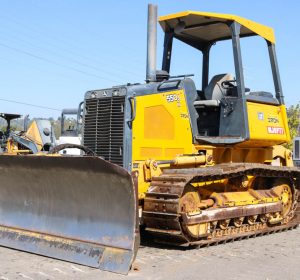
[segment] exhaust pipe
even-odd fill
[[[156,81],[156,58],[157,36],[157,5],[149,4],[148,5],[148,15],[147,36],[147,56],[146,77],[146,82],[152,82]]]

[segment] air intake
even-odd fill
[[[86,99],[86,110],[84,124],[84,129],[83,144],[93,150],[96,154],[113,163],[123,166],[123,147],[124,125],[124,110],[125,96],[110,96],[108,97],[94,98]]]

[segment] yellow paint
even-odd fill
[[[202,236],[206,236],[208,232],[209,226],[210,226],[209,223],[200,223],[202,224],[198,224],[186,226],[187,231],[193,236],[193,237],[198,238]]]
[[[173,160],[178,156],[184,154],[192,154],[198,152],[192,142],[192,134],[189,117],[189,114],[185,98],[185,94],[183,90],[169,91],[171,92],[155,93],[150,95],[136,96],[136,117],[133,123],[132,130],[132,158],[133,166],[139,166],[136,168],[133,167],[132,171],[138,171],[139,199],[143,199],[146,192],[150,184],[151,177],[155,176],[159,176],[161,172],[160,168],[147,167],[145,162],[152,159],[159,160]],[[169,98],[172,94],[173,98]]]
[[[133,123],[133,145],[132,162],[151,159],[160,160],[170,160],[174,158],[174,155],[195,153],[196,150],[192,143],[192,135],[189,118],[185,117],[189,115],[184,92],[183,90],[178,90],[161,93],[155,93],[150,95],[140,96],[136,96],[136,118]],[[170,102],[170,95],[174,95],[176,100]]]
[[[235,15],[205,12],[187,11],[182,12],[159,17],[159,21],[162,26],[164,26],[164,22],[178,20],[186,18],[198,17],[201,18],[203,24],[203,19],[207,21],[211,19],[219,20],[225,22],[228,20],[237,22],[254,33],[264,38],[272,43],[275,43],[275,37],[273,29],[269,27],[241,17]]]
[[[287,192],[283,192],[282,196],[281,197],[281,201],[284,203],[282,204],[287,204],[290,198],[289,193]]]
[[[165,151],[165,156],[169,158],[174,158],[179,155],[184,154],[184,149],[182,148],[166,148]]]
[[[279,201],[279,197],[274,196],[274,197],[263,196],[256,192],[255,190],[251,189],[250,191],[234,192],[230,192],[214,193],[210,196],[217,202],[218,206],[231,206],[229,207],[238,206],[253,205],[261,203],[268,203],[277,202]]]
[[[182,155],[187,154],[197,154],[199,150],[205,151],[207,156],[202,156],[200,161],[193,161],[194,165],[206,167],[210,165],[228,162],[248,162],[267,163],[271,164],[274,158],[279,157],[282,159],[282,165],[291,165],[289,157],[289,151],[279,146],[274,146],[288,141],[289,137],[286,115],[285,106],[277,106],[252,102],[247,102],[247,106],[250,135],[250,139],[243,143],[233,146],[220,146],[216,147],[205,145],[201,145],[193,144],[191,129],[188,110],[185,98],[185,94],[183,90],[169,91],[171,92],[156,93],[136,97],[136,118],[133,123],[132,134],[132,160],[133,166],[132,171],[138,171],[139,199],[143,199],[145,193],[149,187],[152,177],[159,176],[163,168],[170,168],[169,164],[162,166],[154,166],[155,161],[166,160],[170,160],[190,163],[193,157],[187,157]],[[217,182],[193,183],[195,187],[201,188],[210,186],[211,189],[210,194],[214,191],[215,187],[226,184],[226,180]],[[283,128],[285,134],[272,134],[268,133],[268,126]],[[244,192],[240,198],[239,203],[243,204],[243,195],[249,196]],[[245,204],[249,204],[249,197],[245,197]],[[207,160],[210,156],[211,160],[208,165]],[[169,98],[171,94],[174,98]],[[235,204],[237,199],[233,199]],[[263,115],[262,119],[258,118]]]
[[[191,183],[192,186],[197,187],[201,187],[208,186],[214,184],[223,184],[227,183],[227,179],[223,179],[221,180],[216,180],[212,181],[200,182]]]
[[[174,130],[175,126],[175,121],[174,116],[172,116],[165,106],[161,105],[146,107],[144,109],[144,127],[148,129],[144,129],[144,139],[165,139],[174,140],[174,136],[175,132]]]
[[[135,162],[134,162],[132,170],[133,172],[137,172],[138,190],[138,196],[139,200],[144,199],[145,195],[145,193],[149,187],[151,178],[155,176],[159,176],[161,174],[161,170],[158,166],[158,168],[154,168],[151,166],[152,162],[149,164],[148,162],[142,161],[137,161]]]
[[[213,158],[215,164],[223,163],[234,162],[265,163],[266,159],[272,161],[274,157],[273,146],[267,147],[260,147],[258,142],[256,146],[253,143],[247,144],[247,142],[235,146],[225,147],[215,147],[213,150]],[[249,145],[246,147],[241,147],[241,145]]]
[[[294,166],[293,159],[292,160],[292,155],[291,151],[284,147],[285,146],[278,145],[276,145],[272,147],[273,154],[272,155],[272,159],[280,158],[280,164],[283,166]]]
[[[41,151],[43,147],[43,144],[41,135],[37,125],[36,121],[33,121],[26,132],[22,137],[36,144],[38,151]],[[27,154],[31,153],[31,151],[27,149],[22,149],[22,146],[14,140],[10,139],[11,140],[8,140],[6,148],[8,150],[4,153],[7,154],[17,155],[20,154]]]
[[[248,120],[249,124],[250,140],[245,143],[248,145],[271,146],[288,142],[290,138],[288,126],[286,116],[285,105],[277,106],[257,103],[251,102],[247,102]]]
[[[43,148],[43,143],[36,121],[33,121],[26,132],[26,137],[30,140],[34,142],[37,146],[39,151]]]
[[[174,163],[173,165],[178,167],[179,166],[189,165],[194,167],[198,167],[205,164],[206,162],[206,156],[204,155],[199,155],[195,156],[189,155],[191,156],[181,156],[177,157],[174,159]]]
[[[285,105],[281,105],[280,107],[282,120],[283,120],[284,126],[286,133],[286,142],[290,142],[291,140],[290,136],[290,132],[288,123],[288,119]]]
[[[140,150],[140,155],[145,158],[158,158],[162,157],[163,151],[163,149],[155,147],[141,147]]]

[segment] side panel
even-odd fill
[[[136,98],[136,118],[133,123],[133,132],[132,139],[133,147],[132,156],[133,162],[147,160],[147,159],[166,160],[172,159],[177,155],[181,154],[192,153],[196,151],[192,143],[192,133],[190,123],[190,119],[186,102],[185,95],[183,90],[175,90],[177,91],[172,91],[148,95],[138,96]]]
[[[286,114],[286,110],[284,105],[278,106],[257,103],[251,102],[247,102],[248,117],[250,134],[250,139],[248,143],[261,145],[266,146],[270,146],[283,143],[290,141],[290,138]]]

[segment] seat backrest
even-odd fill
[[[232,75],[230,74],[218,74],[213,77],[206,88],[205,87],[204,93],[206,100],[221,100],[222,97],[225,92],[225,89],[222,88],[221,83],[225,81],[234,79]]]

